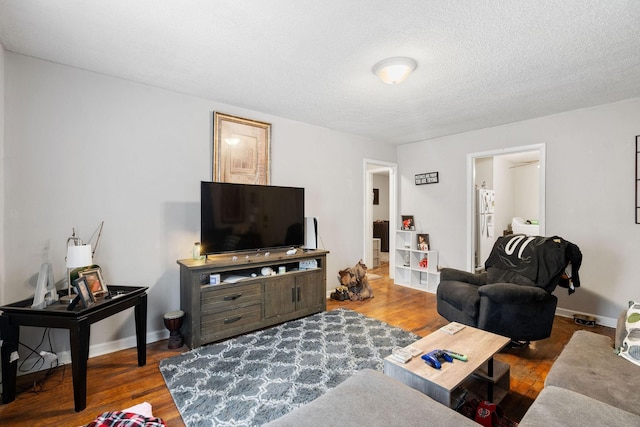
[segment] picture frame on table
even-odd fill
[[[213,181],[244,184],[270,185],[270,166],[271,124],[254,120],[247,119],[221,113],[214,112],[213,153]]]
[[[108,289],[106,283],[103,278],[100,268],[93,268],[84,270],[78,272],[80,278],[85,278],[89,290],[94,297],[98,297],[108,294]]]
[[[73,286],[75,287],[81,302],[84,308],[88,308],[95,304],[95,300],[94,296],[90,290],[89,286],[85,277],[79,277],[73,281]]]

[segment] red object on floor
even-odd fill
[[[476,410],[475,421],[480,424],[486,427],[494,427],[499,425],[499,421],[502,417],[502,409],[495,404],[485,400],[485,401],[480,402]]]

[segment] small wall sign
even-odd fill
[[[431,172],[427,173],[419,174],[415,175],[415,185],[431,184],[438,183],[439,181],[439,173],[437,172]]]

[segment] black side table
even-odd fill
[[[19,326],[30,326],[69,329],[75,409],[81,412],[86,406],[87,374],[87,361],[89,352],[90,325],[131,307],[134,307],[138,361],[138,366],[144,366],[146,362],[147,293],[148,287],[110,286],[109,291],[122,293],[118,296],[107,299],[99,299],[96,304],[88,308],[78,308],[68,312],[66,304],[56,303],[43,309],[31,309],[33,298],[0,307],[0,332],[2,339],[1,355],[3,390],[3,403],[9,403],[15,400],[16,390],[17,360],[10,364],[10,355],[18,350]]]

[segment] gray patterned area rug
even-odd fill
[[[160,370],[185,424],[189,426],[258,426],[277,418],[325,393],[358,371],[367,368],[382,370],[384,357],[388,356],[394,346],[406,346],[420,338],[416,335],[348,309],[338,309],[317,314],[214,344],[207,345],[161,361]],[[350,408],[335,408],[341,411]]]

